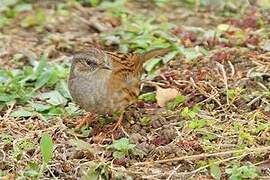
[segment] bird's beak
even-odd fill
[[[111,70],[112,68],[108,65],[105,64],[103,67],[103,69]]]

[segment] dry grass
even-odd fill
[[[168,37],[158,36],[166,44],[182,46],[193,51],[201,47],[208,53],[203,53],[192,60],[188,60],[187,55],[179,54],[167,63],[159,66],[156,77],[148,71],[148,78],[143,81],[143,93],[155,91],[155,86],[175,88],[185,97],[185,102],[176,105],[174,109],[163,108],[157,107],[156,102],[142,101],[127,110],[125,121],[121,127],[112,134],[105,133],[112,127],[112,123],[102,123],[104,119],[95,124],[90,128],[76,130],[73,123],[78,116],[68,115],[65,108],[67,104],[58,106],[64,112],[47,120],[43,120],[37,111],[29,117],[12,117],[11,113],[21,108],[29,108],[29,103],[7,102],[1,112],[0,127],[0,177],[7,179],[27,178],[56,179],[74,179],[94,175],[98,175],[103,178],[115,179],[116,177],[140,179],[177,179],[181,178],[198,179],[213,179],[213,171],[221,174],[222,179],[226,179],[230,176],[240,173],[241,178],[246,177],[248,173],[252,178],[256,169],[255,176],[268,179],[270,175],[268,167],[269,145],[269,117],[270,57],[267,48],[269,21],[264,11],[257,8],[247,9],[246,14],[236,14],[232,17],[217,16],[214,12],[196,12],[178,5],[159,7],[147,3],[143,4],[128,2],[125,7],[131,12],[126,16],[112,16],[109,9],[103,10],[99,7],[83,7],[79,5],[67,5],[63,8],[67,13],[54,9],[54,5],[39,4],[44,10],[48,17],[46,24],[35,24],[28,27],[20,27],[23,18],[33,14],[33,11],[24,12],[14,18],[10,24],[1,28],[1,48],[0,55],[2,68],[8,70],[21,69],[29,64],[29,59],[47,54],[50,65],[58,64],[65,69],[72,54],[94,44],[110,49],[116,49],[120,45],[123,51],[127,47],[133,50],[144,49],[134,42],[138,34],[130,35],[127,26],[138,21],[127,23],[129,14],[143,13],[145,20],[155,16],[149,31],[152,39],[152,31],[158,31],[161,24],[167,21],[174,25],[165,35],[172,35],[173,39],[167,43]],[[135,144],[137,148],[144,152],[141,156],[128,153],[124,158],[113,158],[113,150],[106,147],[122,137],[128,137],[131,144]],[[53,158],[44,171],[40,172],[42,161],[42,156],[40,152],[40,138],[44,132],[49,132],[54,143]],[[219,29],[218,25],[229,22],[233,25],[226,31]],[[37,92],[46,92],[56,87],[45,86],[40,88]],[[23,53],[23,58],[14,61],[14,54]],[[231,174],[227,171],[235,164],[239,164]],[[6,91],[2,82],[0,73],[1,93]],[[154,41],[146,45],[146,49],[158,43]],[[218,31],[214,36],[210,36],[211,30]],[[31,98],[30,102],[36,102],[37,98]],[[168,19],[164,18],[160,14],[168,15]],[[149,7],[154,10],[148,12]],[[247,167],[245,171],[240,168]],[[243,17],[237,20],[237,16]]]

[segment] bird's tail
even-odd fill
[[[169,48],[156,48],[158,49],[154,49],[144,53],[141,55],[141,59],[142,63],[143,63],[152,58],[159,56],[161,56],[171,51],[171,49]]]
[[[171,49],[169,48],[156,48],[158,49],[154,49],[146,52],[137,56],[137,58],[135,58],[136,63],[135,63],[136,65],[135,66],[134,73],[140,76],[143,72],[143,64],[148,60],[155,57],[164,55],[165,54],[171,51]]]

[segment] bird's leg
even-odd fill
[[[91,122],[93,122],[96,118],[96,117],[93,113],[89,112],[85,115],[85,116],[77,120],[76,125],[77,123],[76,128],[80,128],[84,126],[89,126]]]
[[[115,131],[121,124],[123,120],[124,115],[124,111],[121,111],[121,113],[114,127],[111,132]]]

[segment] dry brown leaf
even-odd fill
[[[179,91],[173,88],[165,88],[157,87],[156,98],[158,106],[163,107],[167,104],[166,103],[176,98],[176,96],[180,94]]]

